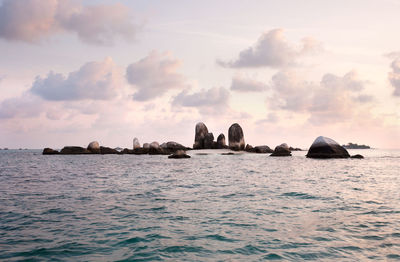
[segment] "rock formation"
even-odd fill
[[[270,156],[291,156],[291,152],[288,145],[285,143],[282,144],[277,146],[276,146],[274,151],[273,152]]]
[[[133,149],[140,148],[141,147],[139,142],[138,138],[135,137],[133,140]]]
[[[195,141],[193,145],[193,149],[204,149],[204,141],[205,137],[208,133],[208,130],[205,124],[201,122],[200,122],[196,124],[195,131]]]
[[[315,140],[309,149],[307,155],[305,155],[309,158],[349,158],[350,156],[348,152],[345,148],[341,146],[335,141],[329,138],[321,136],[320,136],[315,139]]]
[[[217,140],[216,147],[217,149],[221,149],[226,148],[226,142],[224,134],[221,133],[218,137]]]
[[[89,144],[87,148],[87,150],[88,150],[93,154],[100,154],[100,146],[98,142],[96,141],[94,141],[90,143]]]
[[[100,146],[100,154],[119,154],[119,152],[115,149],[108,147],[106,147]]]
[[[236,151],[243,150],[245,149],[245,143],[244,138],[243,131],[239,124],[235,123],[231,125],[228,131],[229,148]]]
[[[207,133],[204,138],[204,147],[202,148],[207,149],[212,149],[213,147],[214,138],[213,133]]]
[[[90,154],[91,152],[85,148],[77,146],[65,146],[60,152],[60,154]]]
[[[265,154],[268,153],[272,153],[273,151],[269,146],[265,145],[260,145],[262,146],[255,146],[254,148],[254,152],[257,153]]]
[[[144,143],[143,146],[143,148],[148,149],[150,148],[150,144],[148,143]]]

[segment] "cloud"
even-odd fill
[[[34,117],[40,115],[43,109],[42,102],[38,97],[34,96],[29,93],[25,93],[19,97],[11,98],[4,100],[0,104],[0,119],[9,119],[18,117],[19,118],[25,118]]]
[[[82,66],[79,70],[69,73],[68,78],[61,74],[51,72],[44,78],[38,76],[34,82],[30,91],[46,100],[62,101],[65,100],[81,100],[85,99],[102,100],[108,100],[113,98],[117,95],[117,91],[122,81],[122,77],[111,58],[108,58],[101,62],[89,62]]]
[[[400,96],[400,57],[399,57],[394,60],[393,60],[391,64],[392,72],[389,72],[388,77],[389,80],[391,84],[394,88],[395,89],[393,93],[394,96]]]
[[[236,68],[267,67],[278,68],[293,65],[295,64],[297,58],[308,53],[316,51],[321,46],[318,42],[311,38],[304,38],[302,42],[302,47],[298,48],[294,47],[286,41],[283,29],[274,29],[261,35],[255,45],[244,50],[239,53],[239,57],[235,60],[228,62],[218,60],[217,63],[222,66],[227,67]]]
[[[154,98],[161,96],[171,89],[181,89],[185,88],[185,78],[179,73],[177,71],[181,64],[179,60],[172,58],[170,54],[167,53],[161,54],[155,51],[153,51],[146,57],[128,66],[126,72],[126,77],[128,81],[138,91],[133,95],[133,99],[139,101],[148,101]]]
[[[186,89],[173,98],[172,105],[179,107],[188,107],[195,108],[199,109],[200,113],[206,114],[217,113],[226,113],[229,109],[230,92],[227,89],[222,87],[218,88],[214,87],[207,90],[203,89],[198,92],[190,93]]]
[[[234,76],[232,80],[231,87],[229,88],[233,91],[242,92],[261,92],[266,90],[268,86],[261,82],[255,80],[243,78],[239,76]]]
[[[7,40],[29,42],[37,42],[56,33],[65,32],[71,32],[76,34],[82,41],[93,44],[112,44],[115,39],[119,37],[128,40],[133,40],[140,27],[131,22],[130,10],[125,6],[121,4],[84,6],[77,1],[63,0],[4,0],[0,8],[0,37]]]
[[[359,80],[357,73],[355,71],[351,71],[342,77],[331,74],[325,74],[319,83],[308,82],[303,80],[299,75],[292,71],[281,71],[272,77],[271,86],[272,96],[268,98],[269,107],[275,110],[284,110],[299,113],[309,114],[309,121],[315,124],[322,124],[328,122],[338,122],[345,121],[352,118],[357,112],[362,105],[367,105],[375,99],[373,97],[362,93],[368,81]]]

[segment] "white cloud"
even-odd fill
[[[30,91],[35,94],[47,100],[53,100],[57,101],[68,100],[81,100],[85,99],[102,100],[108,100],[117,96],[117,91],[121,85],[123,78],[110,57],[101,62],[89,62],[82,66],[79,70],[69,73],[68,78],[61,74],[50,72],[44,79],[38,76],[34,82]]]
[[[197,108],[201,114],[217,113],[221,114],[229,111],[229,106],[230,94],[228,90],[222,87],[218,88],[214,87],[207,90],[203,89],[198,92],[190,93],[186,89],[173,98],[172,105],[175,106]]]
[[[294,47],[286,41],[283,29],[274,29],[261,35],[255,45],[244,50],[239,53],[239,57],[235,60],[229,62],[219,61],[218,59],[217,63],[225,67],[239,68],[252,67],[267,67],[278,68],[293,65],[296,63],[297,58],[308,53],[313,52],[320,48],[320,43],[309,37],[302,40],[302,47],[298,48]]]
[[[238,76],[234,76],[232,80],[231,87],[229,88],[233,91],[242,92],[261,92],[266,90],[267,89],[267,85],[259,81],[253,80],[254,79],[245,78]]]
[[[133,96],[133,100],[143,101],[147,101],[161,96],[171,89],[181,89],[185,88],[185,78],[180,73],[176,72],[182,63],[167,53],[161,54],[155,51],[153,51],[146,57],[128,66],[126,73],[127,80],[137,91]]]
[[[394,88],[395,89],[393,93],[394,96],[400,96],[400,57],[397,57],[391,64],[392,72],[389,72],[388,77],[389,80],[391,84]]]
[[[29,42],[36,42],[51,35],[62,32],[69,32],[76,33],[81,40],[88,43],[97,44],[112,44],[115,39],[119,37],[128,40],[132,40],[140,27],[132,23],[129,9],[125,6],[121,4],[84,6],[77,1],[63,0],[4,0],[0,8],[0,37],[9,40]]]
[[[311,82],[304,81],[299,75],[292,71],[282,71],[273,76],[271,84],[272,95],[268,100],[269,107],[275,110],[285,110],[300,113],[304,113],[309,115],[309,121],[314,124],[321,124],[329,122],[338,122],[345,121],[354,117],[363,105],[366,105],[373,101],[373,97],[365,94],[361,93],[368,81],[363,81],[359,80],[356,71],[351,71],[342,77],[331,74],[325,74],[319,84]]]
[[[24,93],[23,95],[19,97],[11,98],[4,100],[0,104],[0,119],[23,118],[35,117],[39,115],[43,111],[43,107],[41,99],[28,93]]]

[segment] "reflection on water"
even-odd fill
[[[310,259],[317,260],[362,260],[371,259],[398,260],[400,252],[400,151],[350,150],[351,154],[362,153],[366,159],[315,160],[304,158],[305,152],[295,152],[292,158],[275,158],[257,154],[221,155],[219,151],[195,152],[190,152],[192,159],[172,160],[165,156],[131,155],[43,156],[37,151],[0,151],[0,259],[9,260],[35,259],[40,260],[113,260],[127,259],[160,260],[266,260],[273,259],[296,260]]]

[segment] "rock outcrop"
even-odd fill
[[[245,149],[245,144],[243,131],[239,124],[235,123],[231,125],[228,131],[229,148],[236,151],[243,150]]]
[[[60,153],[56,150],[49,148],[44,148],[43,152],[41,153],[44,155],[53,155],[58,154]]]
[[[89,144],[87,148],[87,150],[91,152],[93,154],[100,154],[100,146],[98,142],[96,141],[94,141],[90,143]]]
[[[219,149],[227,148],[226,147],[226,142],[224,134],[221,133],[217,138],[216,148]]]
[[[139,142],[138,138],[135,137],[133,140],[133,149],[140,148],[141,147]]]
[[[213,133],[207,133],[204,138],[204,145],[203,149],[212,149],[213,147],[214,138]]]
[[[120,152],[115,149],[108,147],[106,147],[100,146],[100,154],[120,154],[118,153]]]
[[[274,151],[273,152],[270,156],[291,156],[291,152],[289,146],[285,143],[282,144],[277,146],[276,146]]]
[[[76,154],[91,154],[91,152],[85,148],[77,146],[65,146],[60,152],[60,154],[69,154],[67,155]]]
[[[200,122],[196,124],[195,131],[195,140],[193,145],[193,149],[204,149],[204,140],[208,132],[207,126],[202,122]]]
[[[190,158],[190,156],[186,154],[187,153],[183,150],[179,150],[177,151],[173,154],[169,156],[168,157],[168,158],[173,159],[179,159],[186,158]]]
[[[335,141],[329,138],[321,136],[317,137],[309,149],[307,155],[305,155],[309,158],[324,158],[322,159],[329,158],[349,158],[350,156],[347,150]]]

